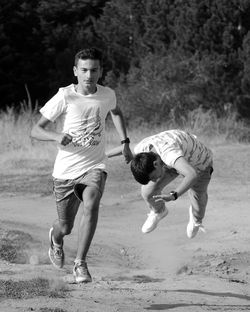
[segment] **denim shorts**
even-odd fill
[[[100,169],[94,169],[85,173],[81,176],[75,179],[69,179],[65,180],[53,178],[53,191],[55,196],[59,220],[66,222],[69,221],[73,221],[78,209],[80,204],[82,200],[82,194],[87,185],[88,186],[95,187],[100,192],[100,196],[102,196],[104,189],[107,176],[106,172]]]

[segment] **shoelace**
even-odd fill
[[[76,262],[75,265],[75,270],[79,270],[81,272],[79,273],[88,274],[88,270],[87,265],[85,261],[78,261],[80,262]]]
[[[76,266],[76,270],[81,274],[79,275],[88,275],[89,274],[87,268],[83,266],[79,266],[77,268]]]
[[[54,246],[53,250],[54,248],[54,255],[59,258],[61,258],[63,254],[63,250],[62,247],[58,247],[54,245],[53,248]]]
[[[206,233],[206,231],[203,225],[201,224],[196,224],[194,225],[199,227],[199,231],[200,230],[204,233]]]

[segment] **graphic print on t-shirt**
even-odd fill
[[[69,129],[69,133],[73,138],[71,143],[75,146],[82,146],[87,147],[96,145],[100,145],[99,144],[101,140],[101,134],[103,130],[103,127],[101,121],[100,113],[100,109],[98,106],[97,110],[90,109],[84,114],[84,118],[82,118],[81,123],[77,128],[78,129]]]

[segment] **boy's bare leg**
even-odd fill
[[[92,280],[90,273],[89,273],[86,261],[86,257],[94,235],[96,229],[98,218],[99,209],[99,205],[101,197],[101,193],[97,188],[88,186],[84,189],[82,197],[83,201],[84,206],[83,207],[83,213],[80,221],[78,233],[78,246],[77,253],[74,266],[73,271],[74,276],[77,283],[87,282],[91,282]]]
[[[179,175],[171,171],[166,170],[164,176],[162,176],[159,180],[155,182],[151,181],[146,185],[142,185],[141,190],[141,194],[148,207],[155,212],[161,212],[163,208],[164,209],[165,205],[164,203],[159,201],[157,203],[153,197],[155,195],[160,195],[165,186],[167,185],[175,179],[175,178]]]
[[[59,268],[63,267],[64,263],[63,239],[64,236],[70,234],[74,224],[74,219],[79,207],[80,201],[76,201],[74,195],[71,195],[64,200],[59,203],[57,207],[58,215],[58,220],[55,221],[52,227],[49,232],[50,244],[49,253],[49,257],[52,263],[55,267]],[[67,211],[71,210],[70,211],[71,218],[68,218]]]
[[[208,200],[208,196],[207,191],[209,183],[211,179],[211,167],[209,167],[206,171],[201,174],[196,182],[188,192],[192,208],[192,212],[194,217],[194,220],[199,223],[201,222],[205,215],[206,208]]]
[[[85,260],[95,232],[97,224],[98,219],[99,207],[101,195],[98,189],[94,187],[87,186],[84,190],[83,195],[83,213],[80,221],[78,233],[78,247],[76,259]]]
[[[53,224],[53,239],[54,243],[57,243],[55,244],[61,245],[63,241],[63,238],[65,235],[62,231],[61,229],[63,228],[63,224],[60,224],[58,220],[56,220]]]
[[[189,222],[187,226],[187,234],[188,238],[194,238],[200,229],[204,231],[205,231],[202,224],[202,221],[205,215],[206,208],[208,200],[208,195],[207,191],[209,183],[211,179],[212,169],[212,167],[210,167],[200,175],[196,182],[188,192],[189,192],[189,194],[191,205],[189,208]]]

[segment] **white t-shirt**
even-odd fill
[[[59,131],[70,134],[73,138],[71,143],[66,146],[58,144],[58,151],[54,165],[53,177],[60,179],[74,179],[80,176],[89,170],[95,168],[106,169],[105,163],[107,159],[105,153],[105,120],[108,112],[116,107],[116,99],[115,92],[109,88],[97,84],[97,92],[89,95],[83,95],[76,92],[73,84],[63,88],[60,88],[56,95],[49,100],[40,110],[41,114],[46,118],[52,122],[56,121],[59,125]]]
[[[181,130],[168,130],[152,136],[148,137],[144,139],[135,146],[134,150],[135,154],[142,152],[149,152],[154,148],[165,164],[170,167],[173,167],[175,162],[178,158],[183,156],[198,172],[202,171],[212,164],[212,151],[197,139],[195,135],[185,132]]]

